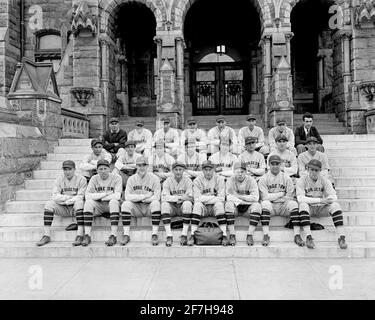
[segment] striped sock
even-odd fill
[[[167,237],[172,236],[173,236],[171,229],[171,217],[169,213],[166,213],[161,215],[161,218],[163,222],[164,227],[166,234]]]
[[[152,234],[158,234],[158,231],[160,223],[161,217],[161,213],[160,211],[156,211],[151,213],[152,219]]]
[[[49,226],[49,228],[52,224],[54,213],[54,212],[46,210],[44,212],[44,226]]]
[[[183,228],[181,234],[182,235],[188,236],[187,235],[191,219],[191,213],[183,213]]]
[[[77,210],[76,213],[77,226],[78,225],[77,235],[83,235],[84,231],[84,219],[83,210]]]
[[[294,235],[296,235],[300,234],[300,228],[299,213],[298,209],[296,209],[290,212],[290,216],[292,223],[293,227]]]
[[[129,235],[130,231],[131,217],[131,213],[127,212],[121,212],[122,221],[123,227],[123,231],[124,235]]]
[[[267,235],[269,232],[270,216],[270,212],[267,210],[262,210],[261,217],[261,222],[263,229],[263,233]]]
[[[223,235],[224,236],[228,235],[227,234],[227,231],[226,218],[225,214],[220,214],[215,217],[217,218],[221,231],[222,229]]]
[[[261,218],[261,214],[257,212],[252,212],[251,214],[250,212],[250,217],[249,224],[252,226],[256,227],[258,224]]]
[[[226,218],[228,229],[230,235],[235,234],[235,218],[234,213],[226,213]]]
[[[333,222],[336,228],[339,227],[343,227],[344,223],[343,222],[343,216],[342,211],[337,211],[332,214],[332,216]]]
[[[93,221],[93,213],[89,212],[84,212],[84,218],[85,234],[91,235],[91,229]]]
[[[310,221],[310,217],[309,213],[305,211],[301,211],[300,213],[299,211],[299,216],[300,224],[303,228],[305,233],[307,236],[311,235]]]

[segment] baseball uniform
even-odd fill
[[[209,159],[215,165],[215,169],[217,170],[217,175],[225,177],[223,178],[228,178],[232,176],[233,174],[233,166],[236,161],[237,161],[237,157],[228,151],[225,155],[223,154],[219,151],[210,156]]]
[[[178,156],[177,161],[182,163],[186,165],[186,169],[184,173],[185,175],[191,178],[195,178],[200,174],[202,173],[201,168],[202,165],[205,160],[206,162],[206,156],[203,154],[195,152],[191,157],[190,157],[187,152],[184,153]]]
[[[134,152],[132,156],[130,156],[128,152],[125,151],[125,152],[120,155],[115,164],[115,173],[117,173],[120,175],[122,179],[123,187],[125,187],[128,179],[131,176],[136,173],[136,160],[140,155]]]
[[[271,152],[268,158],[267,164],[267,168],[269,168],[269,160],[272,155],[278,155],[281,159],[282,161],[281,166],[281,170],[285,173],[290,177],[297,174],[298,170],[297,160],[296,156],[292,152],[288,150],[284,150],[283,152],[279,152],[281,151],[277,149],[275,151]]]
[[[142,154],[147,157],[151,156],[152,142],[152,135],[151,131],[145,128],[142,128],[142,129],[139,133],[137,129],[130,131],[128,136],[128,140],[133,141],[136,143],[136,150],[137,154]]]
[[[224,138],[231,140],[231,144],[230,151],[233,153],[238,154],[238,151],[236,147],[237,145],[237,138],[235,132],[232,128],[227,126],[222,130],[219,129],[217,125],[208,131],[207,137],[208,149],[208,153],[214,154],[215,153],[219,151],[220,143],[221,139]]]
[[[253,130],[250,130],[249,126],[247,126],[240,129],[238,135],[238,140],[241,153],[245,151],[245,139],[248,137],[253,137],[257,138],[256,149],[256,150],[264,155],[269,153],[269,149],[266,145],[265,147],[264,138],[264,134],[263,129],[258,126],[254,126]]]
[[[293,131],[290,128],[286,127],[284,129],[281,133],[278,128],[279,127],[275,127],[271,129],[270,128],[268,142],[270,147],[270,151],[272,152],[276,150],[276,140],[275,142],[276,137],[280,136],[281,135],[286,136],[287,140],[288,138],[287,145],[287,149],[291,150],[297,156],[297,152],[294,146],[295,144],[295,139]]]
[[[202,153],[207,153],[207,137],[205,132],[201,129],[195,129],[192,133],[190,129],[186,129],[181,133],[180,142],[180,151],[184,152],[185,148],[185,145],[186,141],[191,140],[195,141],[197,150],[197,152]]]
[[[246,151],[242,153],[241,153],[239,157],[238,156],[238,161],[245,164],[247,169],[248,174],[257,180],[260,177],[265,174],[266,170],[266,165],[264,157],[262,154],[256,151],[250,152]]]
[[[300,177],[308,175],[308,168],[307,164],[312,160],[314,159],[319,160],[322,164],[321,172],[320,175],[328,177],[330,168],[329,166],[327,154],[318,151],[313,155],[308,151],[306,151],[298,155],[298,161],[299,175]]]
[[[159,177],[160,181],[160,182],[164,182],[166,179],[172,175],[172,165],[175,161],[175,159],[170,155],[164,152],[162,157],[160,157],[154,152],[152,156],[150,156],[148,160],[149,166],[149,171],[152,172]]]
[[[158,141],[164,141],[166,150],[167,153],[171,155],[177,154],[178,150],[180,146],[180,141],[179,134],[177,130],[173,128],[168,128],[170,129],[166,132],[165,133],[164,128],[159,128],[161,129],[156,130],[154,134],[153,141],[155,143]]]
[[[97,170],[97,162],[100,160],[106,160],[111,163],[112,159],[112,155],[109,153],[103,148],[101,152],[98,156],[93,153],[93,152],[85,156],[84,160],[80,163],[79,168],[81,172],[81,174],[87,178],[91,178],[93,175],[97,173],[96,168]]]

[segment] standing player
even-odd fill
[[[262,128],[258,126],[256,126],[256,117],[251,114],[247,116],[247,120],[248,126],[244,127],[239,130],[238,136],[238,140],[240,148],[241,153],[245,151],[245,139],[248,137],[254,137],[258,140],[255,147],[255,151],[262,153],[264,155],[268,155],[270,151],[269,152],[269,147],[265,146],[264,139],[264,133]]]
[[[125,144],[125,152],[121,154],[115,164],[116,172],[117,173],[121,176],[123,185],[123,189],[125,189],[128,178],[134,174],[135,174],[136,170],[136,159],[140,156],[135,153],[136,144],[134,141],[128,140]]]
[[[165,145],[163,141],[157,141],[155,147],[155,152],[149,158],[148,163],[150,164],[149,171],[154,173],[160,180],[161,183],[165,181],[169,177],[172,175],[172,165],[175,161],[172,156],[165,152]]]
[[[151,131],[145,128],[144,127],[144,121],[139,119],[136,123],[136,128],[129,132],[128,139],[135,142],[136,143],[135,152],[139,155],[143,155],[147,157],[151,156],[152,142],[152,135]]]
[[[249,137],[245,139],[245,145],[246,151],[239,155],[238,161],[245,164],[247,169],[247,174],[256,179],[257,180],[263,175],[265,174],[266,170],[266,164],[263,155],[255,150],[256,144],[257,139],[253,137]]]
[[[87,185],[86,179],[82,176],[75,173],[75,162],[68,160],[62,163],[63,174],[61,175],[55,180],[51,199],[45,204],[44,213],[44,234],[40,241],[37,244],[37,246],[43,246],[51,241],[51,236],[50,231],[54,215],[71,217],[76,216],[78,227],[77,236],[72,246],[77,246],[82,243],[84,230],[83,218],[84,195]]]
[[[178,156],[177,161],[185,164],[186,168],[184,172],[185,175],[192,179],[194,179],[200,174],[202,174],[202,165],[206,160],[205,155],[201,153],[196,152],[196,142],[193,140],[187,140],[185,143],[186,148],[186,152]]]
[[[218,175],[223,177],[225,179],[230,177],[233,176],[233,166],[236,161],[237,161],[237,157],[231,153],[229,152],[231,143],[231,141],[226,138],[222,138],[221,140],[220,147],[220,151],[210,156],[209,160],[215,165],[215,171]]]
[[[283,119],[279,119],[275,122],[278,124],[269,131],[269,138],[268,140],[271,152],[275,151],[276,147],[276,142],[275,140],[277,136],[282,135],[286,136],[288,140],[287,145],[287,149],[294,153],[296,155],[297,155],[297,151],[294,146],[295,142],[294,138],[294,134],[292,130],[286,126],[286,121]]]
[[[196,144],[196,151],[199,153],[204,155],[205,159],[207,159],[207,139],[206,134],[202,129],[198,129],[197,127],[197,123],[195,119],[191,118],[187,120],[187,124],[188,128],[183,131],[182,130],[180,141],[180,149],[183,153],[184,152],[185,146],[187,141],[194,141]]]
[[[110,119],[109,124],[109,129],[103,135],[103,146],[105,150],[112,154],[112,163],[114,163],[121,152],[124,152],[124,147],[127,140],[127,132],[121,129],[120,130],[119,119],[114,117]]]
[[[164,183],[161,198],[161,209],[162,219],[167,236],[166,241],[166,246],[171,246],[173,242],[173,235],[171,229],[171,216],[183,216],[183,228],[181,233],[180,242],[181,246],[186,246],[188,243],[187,235],[190,223],[192,213],[193,187],[191,179],[185,176],[184,175],[185,165],[179,162],[175,162],[172,167],[173,172],[173,176],[169,177]],[[195,241],[192,238],[190,242]]]
[[[163,124],[163,128],[161,128],[155,131],[153,139],[154,144],[156,144],[156,142],[162,140],[165,144],[165,150],[168,154],[173,156],[173,157],[177,156],[178,151],[180,144],[179,134],[177,130],[173,128],[170,127],[170,119],[166,117],[165,117],[161,119],[161,123]]]
[[[111,234],[105,244],[108,246],[113,246],[117,241],[116,236],[118,227],[119,217],[120,201],[122,189],[122,182],[121,177],[117,174],[110,172],[110,163],[105,160],[99,160],[97,166],[98,174],[92,177],[88,185],[85,196],[84,215],[85,234],[83,239],[82,246],[88,246],[91,242],[91,230],[94,217],[100,216],[104,213],[110,213],[111,230]]]
[[[215,215],[223,233],[222,246],[228,246],[227,227],[224,205],[225,199],[225,183],[223,178],[214,173],[214,165],[211,161],[207,161],[202,164],[203,171],[203,175],[198,176],[193,182],[194,204],[191,225],[191,232],[193,235],[197,227],[202,216]],[[192,245],[189,241],[188,245]]]
[[[160,205],[160,198],[161,188],[159,179],[152,173],[147,171],[148,163],[147,158],[142,156],[136,159],[137,173],[129,178],[125,191],[125,200],[121,207],[122,220],[124,231],[123,241],[119,244],[126,245],[130,240],[130,230],[131,216],[138,217],[151,216],[152,222],[152,234],[151,241],[154,246],[158,245],[158,233],[161,216]]]
[[[262,244],[264,246],[268,246],[270,241],[269,232],[270,216],[290,216],[292,222],[294,233],[294,242],[301,247],[305,245],[300,235],[298,204],[294,199],[295,191],[293,183],[290,177],[285,173],[280,171],[282,160],[278,155],[269,156],[270,171],[260,178],[258,183],[262,209],[261,221],[263,229],[264,237]]]
[[[337,196],[331,182],[325,177],[320,175],[322,164],[319,160],[313,159],[308,164],[308,174],[302,177],[298,180],[296,189],[298,204],[299,202],[299,213],[302,226],[307,236],[306,241],[307,248],[313,249],[315,246],[311,235],[310,222],[310,216],[331,216],[334,224],[339,235],[338,242],[340,249],[347,249],[345,238],[342,209],[337,202]]]
[[[254,245],[253,235],[256,227],[260,221],[261,213],[261,207],[259,203],[259,192],[256,180],[246,174],[246,166],[242,163],[236,162],[234,166],[234,176],[227,181],[226,186],[227,200],[225,206],[226,217],[229,233],[229,245],[236,245],[235,224],[235,216],[240,214],[249,216],[249,227],[246,241],[249,246]]]
[[[220,143],[222,137],[224,137],[231,140],[232,142],[232,147],[230,151],[235,154],[238,154],[237,145],[237,138],[235,132],[231,127],[227,126],[226,125],[226,121],[224,117],[223,116],[219,116],[216,120],[216,126],[214,127],[209,130],[207,135],[208,141],[208,153],[211,155],[219,151]]]
[[[79,168],[83,176],[86,177],[86,178],[88,182],[91,178],[91,177],[97,173],[96,171],[97,167],[97,162],[100,160],[106,160],[110,162],[111,162],[112,158],[111,154],[106,151],[103,147],[103,143],[102,141],[97,139],[93,139],[91,142],[92,153],[88,154],[80,164]]]

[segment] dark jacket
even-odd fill
[[[104,133],[103,138],[103,148],[109,152],[113,153],[117,153],[120,148],[125,148],[125,144],[127,140],[127,134],[125,130],[120,129],[118,133],[114,134],[109,130]],[[119,145],[115,146],[114,143],[119,143]]]
[[[303,124],[302,126],[296,128],[294,133],[295,137],[295,146],[299,145],[300,144],[305,144],[305,143],[307,139],[306,135]],[[308,137],[311,136],[316,137],[321,145],[323,144],[323,141],[316,127],[312,126],[310,129]]]

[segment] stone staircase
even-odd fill
[[[71,218],[55,217],[52,230],[52,242],[41,248],[35,246],[35,242],[39,240],[43,233],[43,208],[45,201],[49,199],[53,182],[56,176],[61,173],[62,160],[71,159],[78,165],[82,155],[90,151],[89,140],[83,139],[61,139],[52,154],[48,154],[47,158],[34,173],[33,179],[25,182],[25,189],[17,192],[15,201],[7,202],[5,213],[0,214],[0,257],[284,257],[324,257],[328,258],[341,257],[375,257],[375,135],[323,135],[324,143],[331,167],[340,203],[344,211],[344,218],[347,229],[348,250],[338,250],[336,233],[330,218],[323,218],[317,221],[326,226],[325,230],[312,232],[316,245],[316,249],[299,248],[294,244],[292,231],[283,227],[286,222],[285,218],[277,217],[271,218],[271,245],[267,248],[261,247],[262,232],[259,226],[255,234],[256,246],[248,247],[245,243],[246,233],[248,222],[242,218],[237,218],[236,225],[238,244],[234,247],[180,247],[179,242],[180,230],[174,231],[174,245],[169,249],[161,242],[157,248],[150,245],[151,227],[149,219],[145,218],[132,221],[131,242],[127,247],[107,247],[103,244],[110,232],[110,221],[102,217],[95,219],[93,231],[93,243],[88,247],[72,247],[71,243],[75,237],[75,232],[67,232],[63,229],[72,222]],[[165,240],[164,230],[161,225],[161,241]],[[122,227],[119,227],[119,238],[122,233]]]

